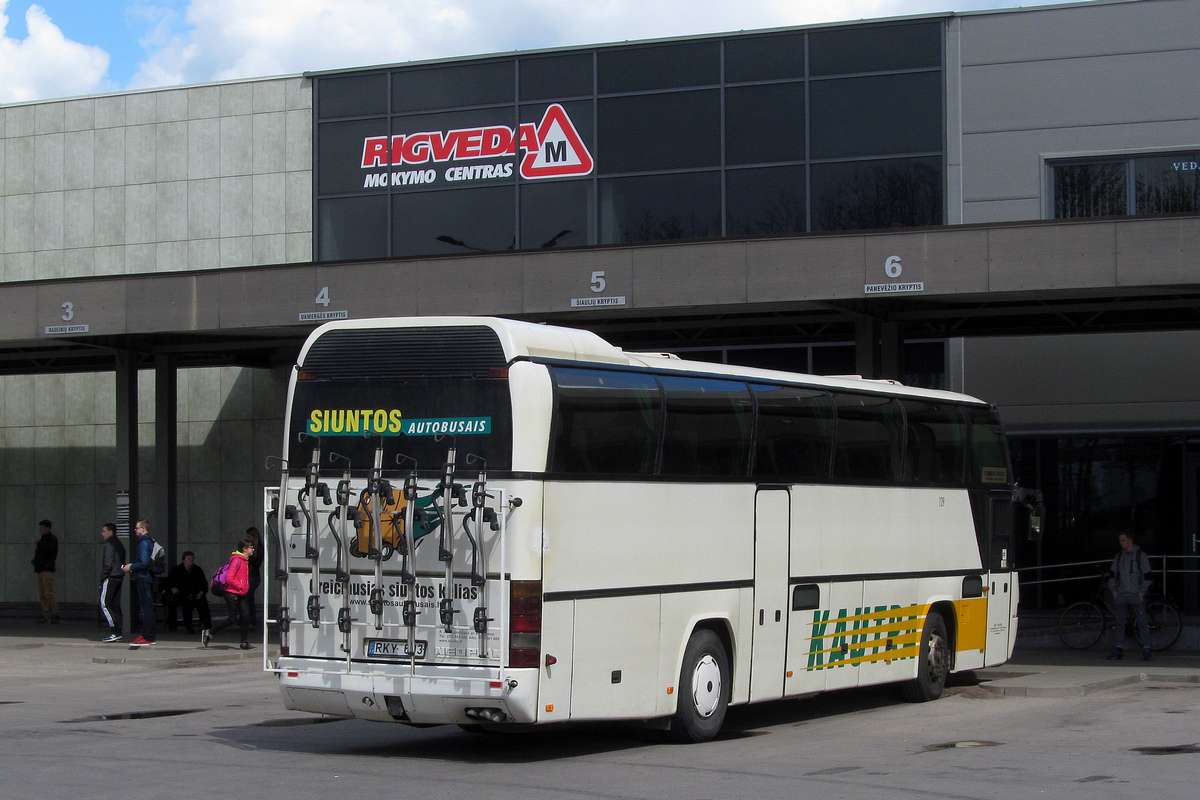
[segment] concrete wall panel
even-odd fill
[[[375,262],[367,263],[316,267],[316,290],[313,296],[308,298],[309,312],[346,311],[351,318],[412,315],[417,314],[419,289],[417,265],[410,263]],[[328,287],[329,306],[314,301],[323,287]]]
[[[965,65],[1046,59],[1073,59],[1111,53],[1115,41],[1121,42],[1124,50],[1159,50],[1164,51],[1195,48],[1200,40],[1200,16],[1196,15],[1194,4],[1167,1],[1079,4],[1024,10],[1020,13],[973,14],[961,17],[962,31],[962,60]]]
[[[626,248],[588,252],[539,253],[523,256],[523,308],[528,313],[554,313],[574,310],[580,313],[587,313],[587,307],[572,309],[572,299],[592,301],[598,298],[625,297],[625,307],[637,307],[638,299],[635,293],[632,252]],[[604,281],[601,291],[594,291],[593,273],[604,273],[595,277]]]
[[[823,299],[860,296],[863,291],[862,277],[865,269],[864,241],[860,236],[832,236],[787,240],[754,241],[746,243],[747,279],[747,301],[752,303]]]
[[[746,245],[739,241],[695,245],[689,248],[655,247],[631,250],[634,282],[639,307],[682,306],[716,303],[738,303],[747,301],[746,267],[747,263]]]
[[[1122,226],[1117,228],[1118,284],[1132,286],[1194,284],[1200,276],[1200,265],[1197,261],[1197,255],[1200,251],[1200,218],[1176,218],[1175,219],[1147,220],[1140,226]]]
[[[36,294],[37,322],[37,337],[42,338],[59,338],[60,334],[45,334],[45,328],[52,327],[88,325],[88,335],[103,335],[119,333],[126,331],[126,299],[125,284],[118,280],[100,280],[96,281],[80,281],[38,286]]]
[[[31,286],[10,286],[0,293],[0,338],[8,340],[21,340],[35,338],[37,330],[37,287]]]
[[[997,229],[989,232],[990,271],[989,286],[993,292],[1112,287],[1116,285],[1116,233],[1113,224],[1095,223],[1070,226],[1034,226]]]
[[[92,131],[96,126],[96,102],[94,98],[81,98],[73,100],[66,101],[64,105],[64,131],[73,132]]]
[[[1182,332],[967,339],[964,350],[966,391],[999,405],[1007,428],[1018,430],[1058,430],[1151,429],[1164,427],[1195,428],[1200,424],[1200,331]]]
[[[423,315],[460,314],[513,314],[522,312],[521,262],[519,258],[499,256],[481,256],[464,258],[417,261],[418,313]]]
[[[294,267],[268,271],[240,270],[221,273],[219,277],[220,291],[221,327],[225,329],[298,324],[299,314],[313,311],[313,301],[319,290],[314,267]]]
[[[64,167],[63,188],[68,190],[90,188],[95,185],[95,130],[90,130],[70,132],[64,135]]]
[[[1124,54],[1084,59],[1001,64],[963,69],[963,133],[1078,127],[1126,123],[1130,121],[1151,122],[1180,119],[1181,113],[1194,118],[1197,112],[1180,108],[1178,83],[1168,77],[1200,74],[1200,45],[1188,50],[1163,53]],[[1162,81],[1145,80],[1152,75],[1164,76]]]

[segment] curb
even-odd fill
[[[1053,675],[1045,672],[1008,679],[1000,679],[979,684],[981,689],[999,696],[1040,697],[1077,697],[1134,684],[1152,682],[1200,684],[1200,675],[1193,671],[1183,672],[1149,672],[1141,671],[1112,677],[1087,681],[1070,680],[1054,685],[1060,681]]]

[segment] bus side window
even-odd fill
[[[839,394],[835,396],[837,412],[834,479],[850,483],[866,482],[871,483],[896,481],[900,476],[904,437],[901,409],[895,399],[873,395],[857,395]]]
[[[907,419],[907,435],[905,449],[905,481],[926,484],[961,485],[967,452],[967,431],[964,417],[959,406],[906,399],[902,401]]]
[[[833,406],[831,397],[826,393],[794,387],[754,384],[753,388],[757,407],[753,476],[759,479],[785,479],[797,481],[828,480],[833,446]]]
[[[670,376],[659,376],[664,392],[666,409],[661,474],[721,477],[744,477],[747,472],[753,413],[749,390],[745,383],[717,379]]]
[[[653,473],[657,447],[661,402],[658,384],[652,375],[601,370],[552,368],[556,392],[556,406],[549,466],[551,472],[574,474],[619,475],[648,475]]]

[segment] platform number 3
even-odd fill
[[[64,321],[71,321],[74,316],[73,302],[64,302],[60,305],[63,310],[60,318]]]

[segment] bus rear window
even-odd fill
[[[458,467],[465,468],[468,454],[484,460],[489,471],[511,469],[512,436],[511,403],[507,378],[472,378],[434,377],[339,380],[296,383],[289,426],[288,457],[291,471],[304,471],[318,442],[322,453],[322,469],[340,472],[345,461],[330,462],[330,452],[349,459],[353,473],[364,473],[372,468],[377,447],[383,444],[385,471],[412,469],[414,460],[419,471],[440,471],[451,446],[456,447]]]

